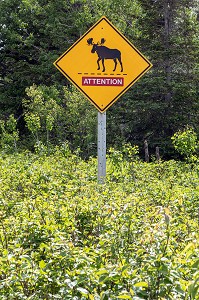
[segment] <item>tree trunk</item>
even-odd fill
[[[149,162],[149,157],[148,144],[147,140],[145,140],[144,143],[145,159],[146,160],[144,161]]]
[[[156,158],[158,162],[160,159],[159,147],[157,145],[156,150]]]
[[[165,99],[168,104],[169,107],[170,105],[172,92],[171,94],[171,71],[170,52],[170,41],[171,21],[171,10],[172,10],[171,6],[173,1],[171,0],[164,0],[164,41],[165,59],[165,64],[166,82],[166,90]]]

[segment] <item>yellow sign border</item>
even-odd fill
[[[92,104],[102,113],[106,111],[110,106],[118,100],[118,98],[122,96],[131,86],[153,66],[147,58],[129,41],[105,16],[103,16],[86,32],[70,47],[53,63],[56,68],[73,84],[77,87],[79,91],[83,93]],[[89,97],[85,91],[67,74],[58,64],[59,61],[70,51],[90,32],[103,20],[105,20],[121,37],[123,39],[144,59],[148,65],[136,78],[132,80],[132,82],[128,85],[112,100],[107,104],[107,106],[102,109],[97,105],[93,99]]]

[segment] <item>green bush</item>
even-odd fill
[[[7,153],[17,152],[17,143],[19,139],[19,133],[17,127],[17,121],[14,116],[15,115],[10,115],[8,119],[5,122],[4,120],[0,120],[0,146],[3,151]]]
[[[172,142],[175,149],[176,150],[189,161],[193,161],[196,160],[196,156],[195,155],[197,151],[198,147],[198,144],[197,135],[193,128],[192,128],[188,126],[183,130],[180,130],[175,133],[172,137]]]
[[[107,182],[103,185],[97,185],[97,160],[91,157],[86,163],[78,155],[71,152],[67,144],[63,144],[61,148],[54,149],[54,155],[42,156],[28,152],[12,155],[0,155],[0,300],[25,299],[31,300],[51,299],[90,300],[143,299],[154,300],[167,299],[198,300],[199,278],[199,242],[198,219],[199,193],[198,178],[199,170],[198,165],[190,165],[186,163],[172,161],[146,164],[135,158],[137,152],[136,147],[124,147],[123,153],[112,150],[107,159]],[[135,155],[132,160],[132,150]]]

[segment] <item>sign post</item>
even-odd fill
[[[106,112],[103,113],[99,112],[98,113],[98,183],[102,184],[105,183],[106,173]]]
[[[81,37],[65,52],[54,62],[55,67],[77,87],[99,111],[98,116],[98,180],[100,183],[104,182],[106,173],[106,129],[106,110],[153,66],[149,61],[106,17],[102,17]]]

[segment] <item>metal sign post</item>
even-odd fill
[[[98,182],[99,184],[103,184],[105,183],[106,173],[106,112],[103,113],[99,112],[98,113]]]

